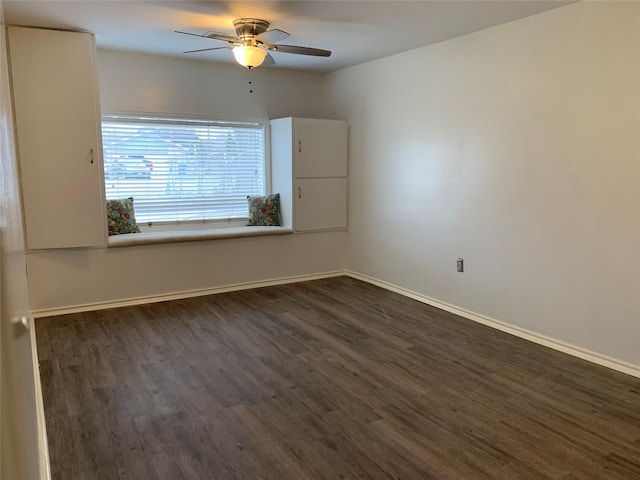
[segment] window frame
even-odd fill
[[[101,149],[103,149],[102,128],[102,122],[118,122],[137,121],[151,123],[185,125],[201,123],[205,125],[236,126],[258,126],[263,132],[263,153],[262,158],[265,196],[272,193],[272,173],[270,141],[270,128],[269,119],[264,117],[231,118],[214,115],[162,113],[158,112],[138,112],[119,110],[102,110],[100,118]],[[209,230],[232,227],[247,226],[248,216],[230,218],[194,220],[172,220],[148,222],[137,222],[141,232],[162,231]],[[102,156],[103,163],[101,171],[101,178],[106,191],[106,178],[104,164],[104,152]]]

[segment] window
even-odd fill
[[[137,223],[184,222],[247,218],[247,195],[265,195],[265,164],[264,125],[257,123],[237,123],[181,119],[102,116],[105,186],[107,200],[133,196]]]

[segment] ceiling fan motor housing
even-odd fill
[[[233,21],[233,23],[237,36],[244,42],[255,40],[255,37],[267,31],[270,24],[269,22],[261,19],[251,18],[240,18]]]

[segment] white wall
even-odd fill
[[[350,121],[349,269],[398,287],[635,367],[640,367],[640,76],[640,4],[636,2],[580,2],[467,36],[333,73],[325,79],[325,110]],[[466,272],[456,274],[456,257],[464,257]]]
[[[31,343],[28,331],[21,326],[13,323],[14,319],[29,315],[23,232],[13,132],[13,125],[9,85],[2,0],[0,0],[0,234],[1,238],[0,300],[0,479],[38,479],[43,478],[39,471],[38,441]]]
[[[191,114],[239,119],[256,117],[271,118],[294,116],[316,117],[322,114],[322,98],[323,79],[322,75],[261,67],[251,71],[234,64],[214,63],[189,59],[188,54],[183,58],[177,58],[104,50],[98,50],[98,63],[101,101],[103,111],[123,111]],[[253,93],[249,93],[248,80],[252,80]]]
[[[243,283],[263,281],[344,270],[346,263],[346,232],[329,232],[324,233],[233,239],[106,249],[38,251],[27,253],[31,310],[53,309],[218,288]],[[322,113],[322,79],[320,75],[262,68],[251,71],[254,93],[248,93],[249,71],[236,65],[216,64],[192,60],[112,51],[98,51],[98,64],[102,111],[115,111],[204,115],[232,119],[296,116],[319,117]]]

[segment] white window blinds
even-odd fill
[[[261,195],[265,193],[264,125],[249,123],[244,124],[180,119],[116,117],[102,116],[102,127],[106,199],[133,197],[137,222],[142,223],[194,221],[241,218],[247,218],[247,195]]]

